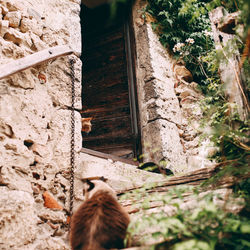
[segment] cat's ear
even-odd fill
[[[89,117],[87,118],[82,118],[82,121],[87,122],[91,121],[93,118],[94,117]]]
[[[100,179],[101,181],[106,182],[107,182],[108,179],[103,176],[101,176]]]

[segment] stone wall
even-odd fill
[[[186,70],[184,66],[178,67],[185,70],[178,70],[178,75],[177,77],[176,63],[171,52],[162,46],[159,41],[158,36],[152,29],[149,17],[149,22],[142,17],[143,10],[147,3],[145,0],[137,0],[134,5],[133,12],[133,21],[134,25],[137,59],[136,73],[138,98],[139,105],[142,136],[142,149],[145,162],[146,161],[157,163],[161,162],[176,173],[187,172],[202,167],[208,166],[210,162],[206,160],[207,154],[207,150],[210,146],[208,141],[206,144],[200,142],[199,135],[199,121],[202,117],[202,113],[199,106],[199,101],[203,96],[197,88],[198,84],[192,81],[192,75],[189,76],[189,82],[176,81],[180,78],[184,78]]]
[[[0,236],[0,249],[68,249],[67,236],[66,210],[69,206],[69,172],[70,166],[71,112],[69,108],[71,104],[71,81],[69,63],[70,58],[75,59],[76,89],[76,108],[81,110],[81,61],[75,56],[67,56],[58,58],[29,69],[0,81]],[[80,9],[80,1],[76,0],[22,0],[0,0],[0,64],[3,65],[14,60],[52,46],[68,44],[79,54],[81,49],[81,37],[79,13]],[[75,110],[76,124],[76,144],[75,149],[78,160],[81,147],[81,132],[80,113]]]

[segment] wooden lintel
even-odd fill
[[[0,66],[0,80],[4,78],[21,71],[52,59],[62,56],[68,55],[74,52],[73,49],[66,45],[61,45],[63,46],[59,46],[51,47],[27,56],[20,59],[15,60],[4,65]]]

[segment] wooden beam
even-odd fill
[[[85,148],[83,148],[82,147],[81,152],[84,153],[101,158],[106,159],[111,159],[113,161],[117,161],[132,165],[139,166],[139,163],[129,159],[120,158],[120,157],[114,155],[108,154],[93,150]]]
[[[236,162],[235,160],[230,160],[224,162],[218,163],[213,166],[207,168],[203,168],[196,170],[184,175],[179,176],[175,176],[167,178],[166,181],[158,181],[155,187],[149,189],[145,191],[149,193],[154,192],[164,192],[168,190],[169,188],[180,185],[189,185],[196,186],[200,184],[204,181],[207,180],[212,177],[218,172],[220,168],[224,167],[231,163]],[[220,178],[216,183],[212,185],[212,184],[205,188],[204,186],[204,189],[209,188],[207,189],[218,188],[227,188],[231,187],[236,183],[244,179],[250,178],[250,173],[247,173],[240,176],[225,176]],[[127,192],[135,190],[139,188],[143,187],[142,185],[141,187],[131,188],[133,189],[122,190],[124,191],[119,194],[120,195]],[[234,166],[237,167],[237,165]]]
[[[61,45],[63,46],[59,46],[51,47],[49,48],[35,53],[22,58],[21,59],[15,60],[4,65],[0,66],[0,80],[21,71],[52,59],[62,56],[68,55],[74,53],[73,49],[66,45]]]

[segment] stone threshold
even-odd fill
[[[82,190],[82,184],[81,179],[94,177],[98,177],[102,176],[106,178],[108,183],[117,193],[117,194],[126,192],[126,191],[134,188],[138,188],[142,186],[146,183],[153,182],[162,182],[167,178],[161,174],[153,173],[146,171],[138,169],[136,164],[133,161],[102,153],[91,150],[82,149],[80,153],[79,166],[78,164],[75,172],[76,190]],[[133,164],[130,163],[133,162]]]

